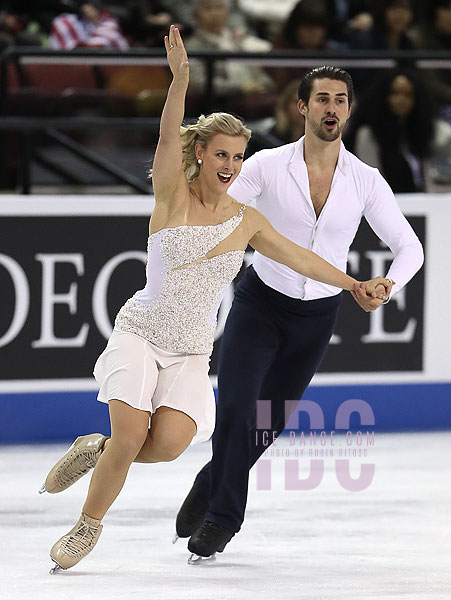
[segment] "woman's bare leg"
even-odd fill
[[[149,419],[149,413],[132,407],[120,400],[109,400],[109,406],[111,425],[111,438],[106,445],[97,463],[92,476],[87,497],[82,512],[92,518],[101,520],[123,487],[130,465],[135,459],[147,438]]]
[[[134,459],[134,462],[147,463],[153,463],[167,461],[171,461],[178,457],[189,445],[196,432],[196,424],[189,416],[178,410],[163,406],[160,406],[153,415],[151,421],[151,428],[143,445]]]

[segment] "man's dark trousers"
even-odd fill
[[[212,438],[213,457],[196,476],[196,485],[202,493],[209,497],[209,509],[204,517],[234,532],[238,532],[243,521],[247,498],[249,470],[268,446],[256,441],[256,400],[271,400],[272,430],[280,434],[285,427],[285,400],[300,400],[323,358],[333,331],[342,295],[307,301],[291,298],[265,285],[250,266],[237,287],[221,343],[218,374],[218,401],[215,430]]]

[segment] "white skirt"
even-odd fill
[[[197,431],[191,443],[198,443],[209,439],[213,432],[215,421],[215,397],[208,375],[209,367],[209,356],[205,354],[185,354],[166,351],[135,334],[114,330],[105,349],[97,360],[93,373],[100,387],[97,400],[106,403],[113,399],[120,400],[137,409],[153,413],[162,405],[184,412],[196,422]]]

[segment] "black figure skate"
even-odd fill
[[[208,508],[208,498],[201,493],[199,487],[194,483],[191,489],[178,512],[176,519],[176,533],[173,540],[173,544],[180,538],[188,538],[200,527],[204,519],[204,516]]]
[[[223,552],[227,544],[235,534],[221,525],[212,522],[205,519],[200,526],[191,537],[188,543],[188,550],[192,553],[187,563],[192,565],[207,562],[212,562],[216,560],[215,556],[216,552]]]

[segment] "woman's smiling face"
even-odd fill
[[[247,142],[245,138],[241,136],[231,136],[219,133],[211,137],[205,149],[198,144],[196,146],[196,158],[202,160],[200,167],[199,181],[205,181],[209,187],[215,188],[221,192],[226,191],[230,185],[236,178],[241,170],[242,165]]]

